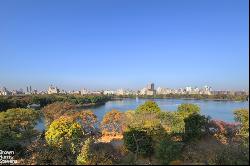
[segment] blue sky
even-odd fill
[[[154,82],[156,86],[175,88],[189,86],[202,86],[207,84],[216,89],[231,89],[236,90],[247,89],[249,85],[249,33],[248,0],[159,0],[155,1],[139,0],[98,0],[76,0],[72,1],[58,0],[0,0],[0,85],[11,89],[16,88],[24,88],[28,85],[38,89],[45,89],[50,83],[66,89],[78,89],[83,87],[93,89],[109,88],[114,89],[122,87],[135,89],[141,88],[150,82]]]

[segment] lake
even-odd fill
[[[200,107],[202,115],[208,115],[214,119],[218,119],[229,122],[234,122],[233,111],[237,109],[244,108],[249,108],[249,102],[247,101],[241,102],[243,101],[234,101],[208,100],[176,99],[150,99],[151,100],[155,101],[161,109],[163,111],[176,111],[179,105],[183,103],[189,103],[196,104]],[[103,105],[96,107],[90,108],[97,116],[100,122],[105,114],[113,109],[120,110],[118,111],[124,112],[128,110],[133,110],[135,109],[149,99],[126,99],[122,99],[124,100],[107,101],[105,105]],[[42,129],[44,125],[42,121],[41,123],[38,124],[37,128]]]

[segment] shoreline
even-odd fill
[[[77,104],[76,107],[78,109],[83,109],[97,107],[105,104],[107,101],[104,102],[96,103],[80,104]]]
[[[138,99],[173,99],[188,100],[197,100],[212,101],[227,101],[242,102],[246,102],[250,100],[241,100],[225,99],[219,99],[213,98],[215,99],[203,98],[184,98],[186,97],[181,98],[180,96],[180,98],[176,97],[178,98],[174,97],[138,97]],[[117,97],[113,98],[110,100],[112,101],[127,99],[136,99],[136,97],[121,97],[115,98]]]

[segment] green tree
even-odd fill
[[[205,128],[208,123],[208,119],[204,116],[202,116],[196,113],[195,113],[184,119],[185,125],[185,134],[184,138],[186,141],[194,139],[200,139],[203,134],[205,133],[206,129],[207,128]]]
[[[145,103],[141,105],[136,109],[136,113],[160,113],[161,109],[160,111],[160,107],[155,103],[157,102],[152,101],[148,100],[150,101],[146,101]]]
[[[181,143],[172,141],[170,137],[169,136],[165,136],[165,138],[161,140],[160,141],[158,145],[157,143],[156,150],[156,157],[160,160],[162,164],[167,165],[172,161],[179,159],[181,155],[181,151],[183,146]]]
[[[143,155],[141,156],[147,157],[151,156],[153,153],[153,144],[152,139],[148,134],[147,132],[142,129],[134,128],[130,128],[129,130],[125,132],[123,136],[124,138],[124,144],[126,148],[130,151],[135,154],[135,161],[137,160],[138,156],[139,155]]]
[[[165,129],[168,133],[183,133],[184,131],[185,126],[184,119],[178,112],[162,112],[161,115],[160,120],[161,118],[161,123]]]
[[[182,118],[185,118],[192,114],[196,113],[198,114],[200,113],[200,109],[199,106],[198,106],[194,104],[182,104],[178,106],[177,112],[182,116],[184,117]]]
[[[41,114],[39,111],[31,110],[33,109],[27,109],[17,108],[15,109],[10,109],[5,112],[1,112],[0,115],[0,147],[1,147],[7,150],[8,149],[12,149],[18,146],[25,145],[28,140],[30,144],[32,138],[35,134],[35,126],[38,122],[40,120]]]

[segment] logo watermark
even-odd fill
[[[15,153],[14,151],[8,151],[0,150],[0,164],[17,164],[17,160],[14,160],[14,157],[13,157]]]

